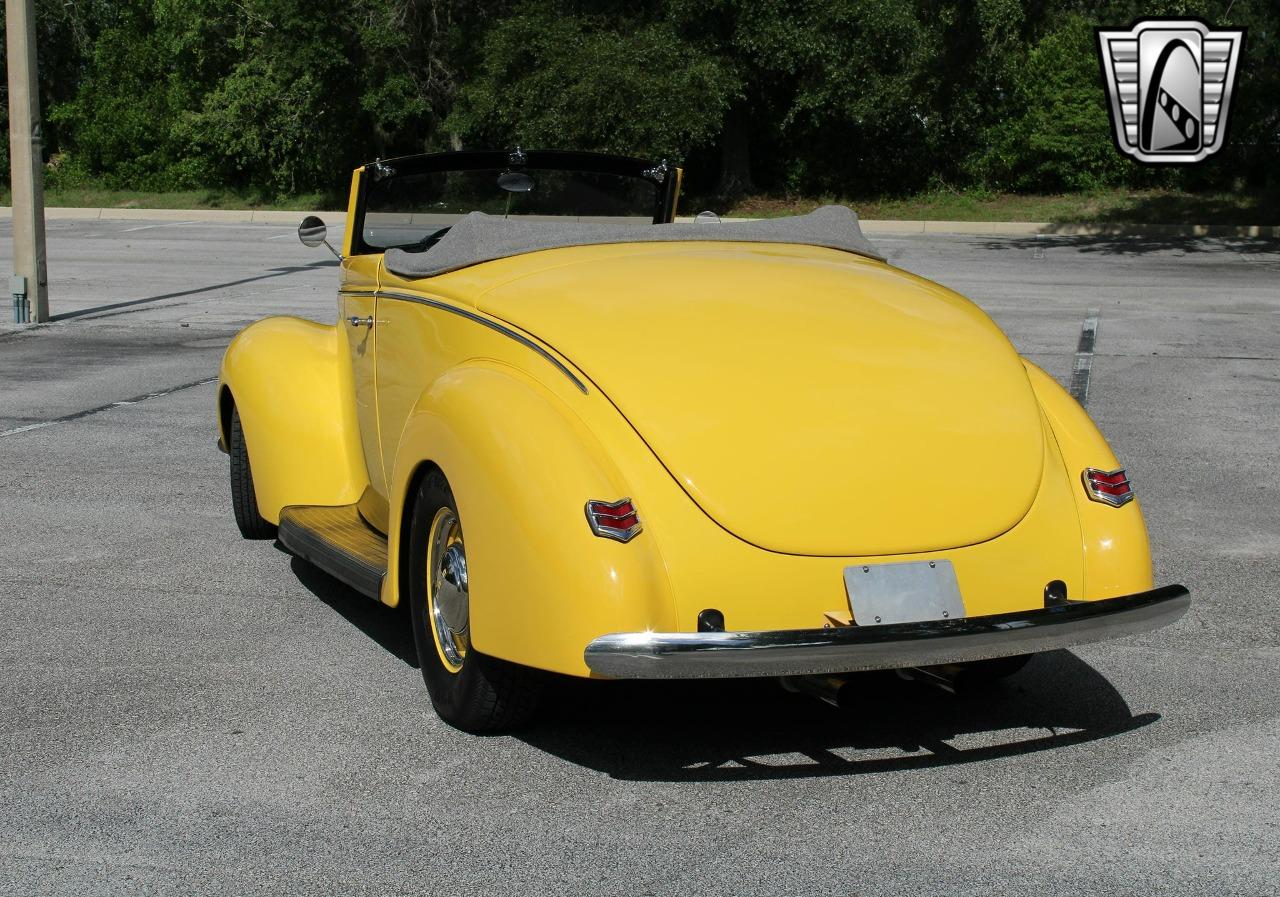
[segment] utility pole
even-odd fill
[[[10,280],[15,323],[44,322],[49,320],[46,264],[43,183],[42,130],[39,103],[34,0],[5,0],[8,78],[14,275]]]

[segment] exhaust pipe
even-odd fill
[[[848,684],[848,680],[842,676],[828,675],[824,676],[802,676],[780,677],[779,682],[784,689],[793,693],[809,695],[837,708],[841,708],[840,695],[843,688]]]
[[[899,678],[905,681],[921,683],[941,690],[950,695],[955,695],[957,691],[957,676],[960,669],[952,665],[946,666],[918,667],[903,668],[895,670]]]
[[[836,708],[848,708],[852,704],[844,691],[850,680],[844,675],[812,675],[779,677],[779,684],[788,692],[807,695],[818,699]],[[939,690],[949,695],[956,695],[959,687],[958,680],[964,669],[956,665],[941,665],[937,666],[900,668],[892,671],[902,682],[916,683]]]

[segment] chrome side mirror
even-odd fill
[[[324,244],[337,258],[342,259],[342,255],[327,242],[327,227],[321,218],[316,216],[306,216],[298,227],[298,236],[301,243],[310,248],[314,248]]]

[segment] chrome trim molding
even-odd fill
[[[446,311],[480,324],[508,337],[535,352],[549,362],[568,378],[584,394],[588,394],[588,389],[584,382],[579,378],[563,363],[542,346],[520,333],[502,324],[471,311],[443,302],[411,294],[379,290],[373,294],[378,298],[394,299],[411,302]]]
[[[1005,614],[894,625],[773,631],[659,633],[651,632],[616,633],[595,638],[585,649],[584,659],[591,672],[604,677],[644,679],[722,678],[824,674],[937,665],[1061,649],[1150,631],[1177,621],[1190,607],[1190,592],[1179,584],[1132,595]]]

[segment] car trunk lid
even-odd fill
[[[662,244],[564,249],[528,256],[530,272],[489,289],[477,307],[533,334],[571,360],[608,396],[694,501],[725,529],[762,548],[796,555],[865,556],[922,552],[983,542],[1009,530],[1028,512],[1040,485],[1044,439],[1039,409],[1017,352],[987,316],[961,296],[884,264],[817,247],[732,244]]]

